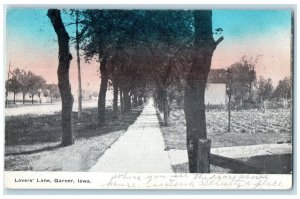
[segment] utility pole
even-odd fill
[[[6,99],[5,97],[5,107],[9,106],[8,105],[8,98],[7,100],[8,96],[9,84],[9,78],[11,66],[11,62],[10,60],[9,64],[7,78],[6,84],[5,95]]]
[[[8,76],[7,80],[9,80],[9,76],[11,67],[11,60],[9,63]]]
[[[231,122],[231,105],[232,89],[232,75],[230,70],[228,68],[227,73],[229,82],[227,82],[226,91],[226,93],[228,97],[228,132],[230,132]]]
[[[80,62],[79,45],[80,42],[79,35],[78,27],[79,23],[79,12],[80,11],[76,10],[76,44],[77,58],[78,74],[78,118],[81,118],[82,110],[82,96],[81,79],[81,73]]]

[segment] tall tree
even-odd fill
[[[32,87],[34,83],[34,74],[30,71],[27,72],[23,70],[16,69],[14,72],[16,75],[17,73],[17,78],[21,85],[21,89],[20,89],[22,93],[23,99],[23,104],[25,104],[25,97],[28,92],[29,94],[29,92]]]
[[[60,95],[58,86],[54,84],[48,84],[45,86],[44,95],[46,97],[50,97],[50,102],[52,105],[53,101],[53,98],[60,98]]]
[[[195,25],[194,36],[194,41],[192,63],[191,67],[187,76],[184,100],[184,109],[186,122],[187,136],[187,144],[189,164],[189,170],[191,173],[202,172],[201,168],[197,169],[198,147],[199,139],[207,139],[204,96],[207,79],[211,66],[211,62],[213,53],[217,46],[223,39],[221,36],[216,42],[213,38],[212,23],[212,10],[195,10],[193,12]]]
[[[62,21],[61,16],[60,10],[56,9],[49,9],[47,14],[50,20],[57,35],[58,40],[59,52],[58,51],[59,62],[57,71],[58,79],[58,84],[62,101],[62,110],[61,114],[62,118],[62,145],[65,146],[71,145],[74,143],[72,127],[72,115],[73,97],[71,91],[71,87],[69,79],[69,73],[70,63],[72,56],[69,50],[69,40],[70,38],[68,34]]]
[[[245,102],[251,102],[253,97],[253,86],[255,82],[256,78],[256,75],[255,66],[258,61],[258,57],[254,59],[252,57],[248,58],[245,56],[243,56],[240,61],[237,62],[231,65],[228,69],[228,71],[230,71],[232,83],[231,81],[231,94],[233,98],[234,102],[234,105],[238,108],[242,106],[245,106]]]
[[[266,79],[265,79],[262,77],[260,77],[258,82],[258,86],[257,91],[258,99],[260,102],[261,103],[265,101],[266,100],[270,99],[272,95],[274,89],[272,84],[272,80],[270,78]]]
[[[156,83],[156,103],[158,108],[163,114],[164,125],[168,125],[169,110],[170,110],[169,102],[170,98],[169,96],[170,86],[172,82],[172,79],[175,75],[173,70],[179,62],[178,58],[184,54],[183,50],[192,44],[192,14],[190,11],[168,10],[163,11],[159,10],[155,11],[146,11],[144,19],[144,34],[145,45],[149,50],[151,59],[150,60],[152,72],[152,76]]]
[[[34,96],[36,95],[40,95],[40,92],[44,87],[46,83],[45,79],[43,77],[32,74],[34,73],[29,72],[28,75],[29,73],[29,79],[30,77],[29,81],[32,83],[28,86],[28,92],[29,92],[31,96],[32,104],[34,103]]]
[[[85,36],[85,42],[83,46],[85,57],[87,61],[97,57],[98,61],[100,64],[100,70],[101,80],[99,93],[98,100],[98,126],[101,127],[105,125],[105,113],[106,95],[107,87],[109,76],[109,72],[107,64],[109,59],[108,46],[110,44],[111,40],[110,40],[112,24],[112,17],[114,16],[109,16],[109,11],[105,10],[86,10],[83,14],[87,22],[85,26],[87,30]]]
[[[113,72],[116,65],[111,62],[115,58],[114,54],[119,51],[120,48],[124,48],[125,44],[119,44],[122,43],[126,43],[122,40],[126,40],[122,36],[124,30],[129,21],[128,14],[134,11],[122,10],[86,10],[84,14],[86,22],[84,26],[88,27],[85,36],[85,41],[83,47],[84,52],[86,60],[89,60],[96,57],[100,63],[100,71],[101,79],[99,95],[98,100],[98,126],[100,127],[105,125],[105,110],[106,98],[107,84],[109,79],[109,75]],[[124,84],[124,99],[127,99],[128,93],[125,86]]]
[[[285,78],[279,81],[278,84],[275,89],[272,95],[272,97],[277,98],[289,99],[291,98],[291,94],[292,90],[291,89],[291,81],[289,77],[285,77]]]
[[[22,85],[19,81],[21,73],[19,72],[22,71],[18,68],[16,68],[13,72],[9,71],[10,75],[12,75],[12,76],[10,79],[8,75],[8,80],[7,80],[5,85],[6,91],[6,96],[10,90],[11,93],[12,91],[13,93],[13,103],[16,104],[16,95],[17,93],[22,91]],[[7,98],[6,101],[7,103]]]

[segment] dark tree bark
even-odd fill
[[[34,103],[34,95],[31,95],[32,101],[31,99],[33,105]]]
[[[138,99],[136,94],[134,94],[133,97],[133,107],[135,107],[135,109],[138,105]]]
[[[25,103],[25,93],[22,93],[22,99],[24,105]]]
[[[14,96],[13,101],[14,104],[16,104],[16,92],[13,92]]]
[[[143,103],[143,99],[140,95],[138,98],[138,104],[140,107]]]
[[[58,79],[58,85],[61,97],[62,103],[62,110],[61,114],[62,118],[62,146],[66,146],[71,145],[74,143],[72,127],[72,115],[73,97],[71,93],[71,87],[69,79],[69,74],[70,62],[72,58],[69,49],[69,36],[65,29],[64,25],[61,18],[60,10],[54,9],[49,9],[47,14],[50,19],[54,29],[57,35],[58,40],[59,52],[59,63],[57,71]]]
[[[8,91],[5,91],[5,107],[8,107]]]
[[[163,120],[163,124],[164,126],[168,126],[169,116],[169,110],[168,95],[166,90],[166,86],[164,84],[162,87],[161,83],[159,86],[158,84],[157,97],[157,106],[159,111],[163,114],[162,118]]]
[[[120,107],[121,115],[124,111],[124,104],[123,91],[123,87],[121,86],[119,87],[120,93]]]
[[[108,57],[104,56],[101,61],[100,64],[101,82],[99,94],[98,101],[98,127],[103,127],[105,124],[105,114],[106,96],[108,80],[109,76],[107,68],[107,58]]]
[[[164,88],[163,93],[163,98],[162,96],[163,104],[162,102],[163,106],[163,114],[164,126],[168,126],[169,124],[169,106],[167,94],[166,90]]]
[[[187,134],[187,144],[189,164],[189,170],[191,173],[202,172],[197,170],[198,148],[199,139],[207,139],[206,125],[204,96],[207,79],[210,69],[211,65],[211,61],[213,53],[216,47],[223,39],[222,36],[218,41],[214,41],[212,33],[212,10],[198,10],[194,12],[195,28],[193,56],[192,65],[187,77],[186,81],[186,85],[184,99],[184,109],[186,122]]]
[[[119,92],[117,79],[118,78],[114,77],[113,82],[113,90],[114,88],[113,93],[113,117],[114,119],[118,118],[118,90]]]
[[[126,86],[123,88],[123,92],[124,108],[124,112],[129,112],[131,109],[131,100],[130,91]]]
[[[167,82],[171,73],[171,68],[175,65],[174,60],[175,59],[169,59],[169,61],[166,69],[163,75],[161,75],[159,80],[157,80],[158,84],[159,95],[158,97],[160,102],[159,103],[159,108],[163,113],[163,120],[164,126],[168,126],[169,124],[169,105],[167,87],[168,89],[168,84]]]

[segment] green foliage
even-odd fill
[[[45,87],[44,91],[44,95],[45,97],[56,98],[60,98],[60,92],[58,86],[59,85],[53,84],[46,84]]]
[[[250,58],[245,57],[247,56],[243,56],[240,61],[233,64],[227,69],[228,73],[228,78],[230,82],[230,89],[231,93],[230,93],[233,98],[233,103],[236,107],[237,106],[241,105],[242,102],[247,101],[252,101],[253,95],[252,97],[253,91],[253,87],[256,80],[256,75],[255,66],[258,60],[258,58],[255,59],[255,61],[252,57]]]
[[[17,79],[16,76],[11,77],[13,78],[7,80],[5,85],[6,91],[11,92],[17,93],[21,91],[21,85]]]
[[[273,89],[272,80],[270,78],[266,79],[265,79],[262,77],[261,76],[258,82],[258,86],[257,91],[258,99],[261,103],[262,102],[271,98],[274,88]]]
[[[38,94],[44,87],[46,82],[44,78],[40,76],[36,75],[30,71],[27,72],[18,68],[15,69],[15,70],[11,72],[12,76],[7,82],[6,87],[8,91],[11,91],[16,93],[18,92],[22,92],[25,96],[25,94],[30,93],[32,96]]]
[[[177,89],[177,84],[183,84],[177,79],[183,79],[184,71],[188,69],[187,65],[190,63],[190,50],[193,40],[193,16],[191,11],[175,10],[85,10],[81,12],[84,18],[83,29],[86,29],[82,47],[86,61],[96,58],[99,62],[104,56],[108,56],[108,70],[115,78],[115,80],[120,82],[122,86],[125,86],[134,93],[139,91],[143,93],[147,90],[151,92],[155,91],[155,87],[158,86],[168,90],[168,93],[179,93],[173,89]]]
[[[277,86],[274,91],[272,95],[273,98],[279,98],[290,99],[291,97],[291,79],[289,77],[285,77],[285,78],[279,81]]]

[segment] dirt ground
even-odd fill
[[[112,109],[108,108],[106,111],[106,126],[102,128],[97,128],[97,108],[91,108],[86,110],[85,108],[81,119],[77,119],[76,113],[73,113],[73,125],[75,144],[68,147],[60,147],[61,135],[60,122],[61,122],[59,113],[52,115],[35,115],[9,116],[5,117],[5,170],[14,171],[24,171],[28,170],[41,171],[87,171],[98,159],[127,129],[136,119],[142,111],[142,108],[133,109],[130,113],[124,114],[122,118],[112,119]]]
[[[290,142],[292,138],[291,123],[291,114],[289,109],[275,109],[273,110],[269,110],[264,113],[256,110],[252,110],[232,111],[231,128],[230,132],[228,132],[228,112],[221,110],[213,110],[209,112],[206,112],[208,138],[211,139],[212,147],[214,148],[235,146],[246,145],[267,144],[282,142]],[[161,128],[166,146],[166,150],[174,149],[181,150],[186,150],[186,130],[184,113],[182,109],[172,109],[170,113],[170,123],[169,127],[161,126]],[[172,165],[174,172],[179,173],[189,173],[188,162],[176,165]],[[210,167],[211,173],[231,173],[231,170],[211,165]]]
[[[282,142],[290,142],[292,138],[291,123],[291,113],[289,109],[272,109],[268,110],[264,113],[256,110],[255,108],[250,110],[232,111],[231,115],[231,129],[228,133],[228,113],[223,110],[213,110],[209,112],[206,112],[208,138],[212,140],[212,148],[246,145],[264,144]],[[186,149],[186,131],[184,113],[182,109],[173,109],[170,114],[170,125],[167,127],[161,126],[167,150],[170,149]]]

